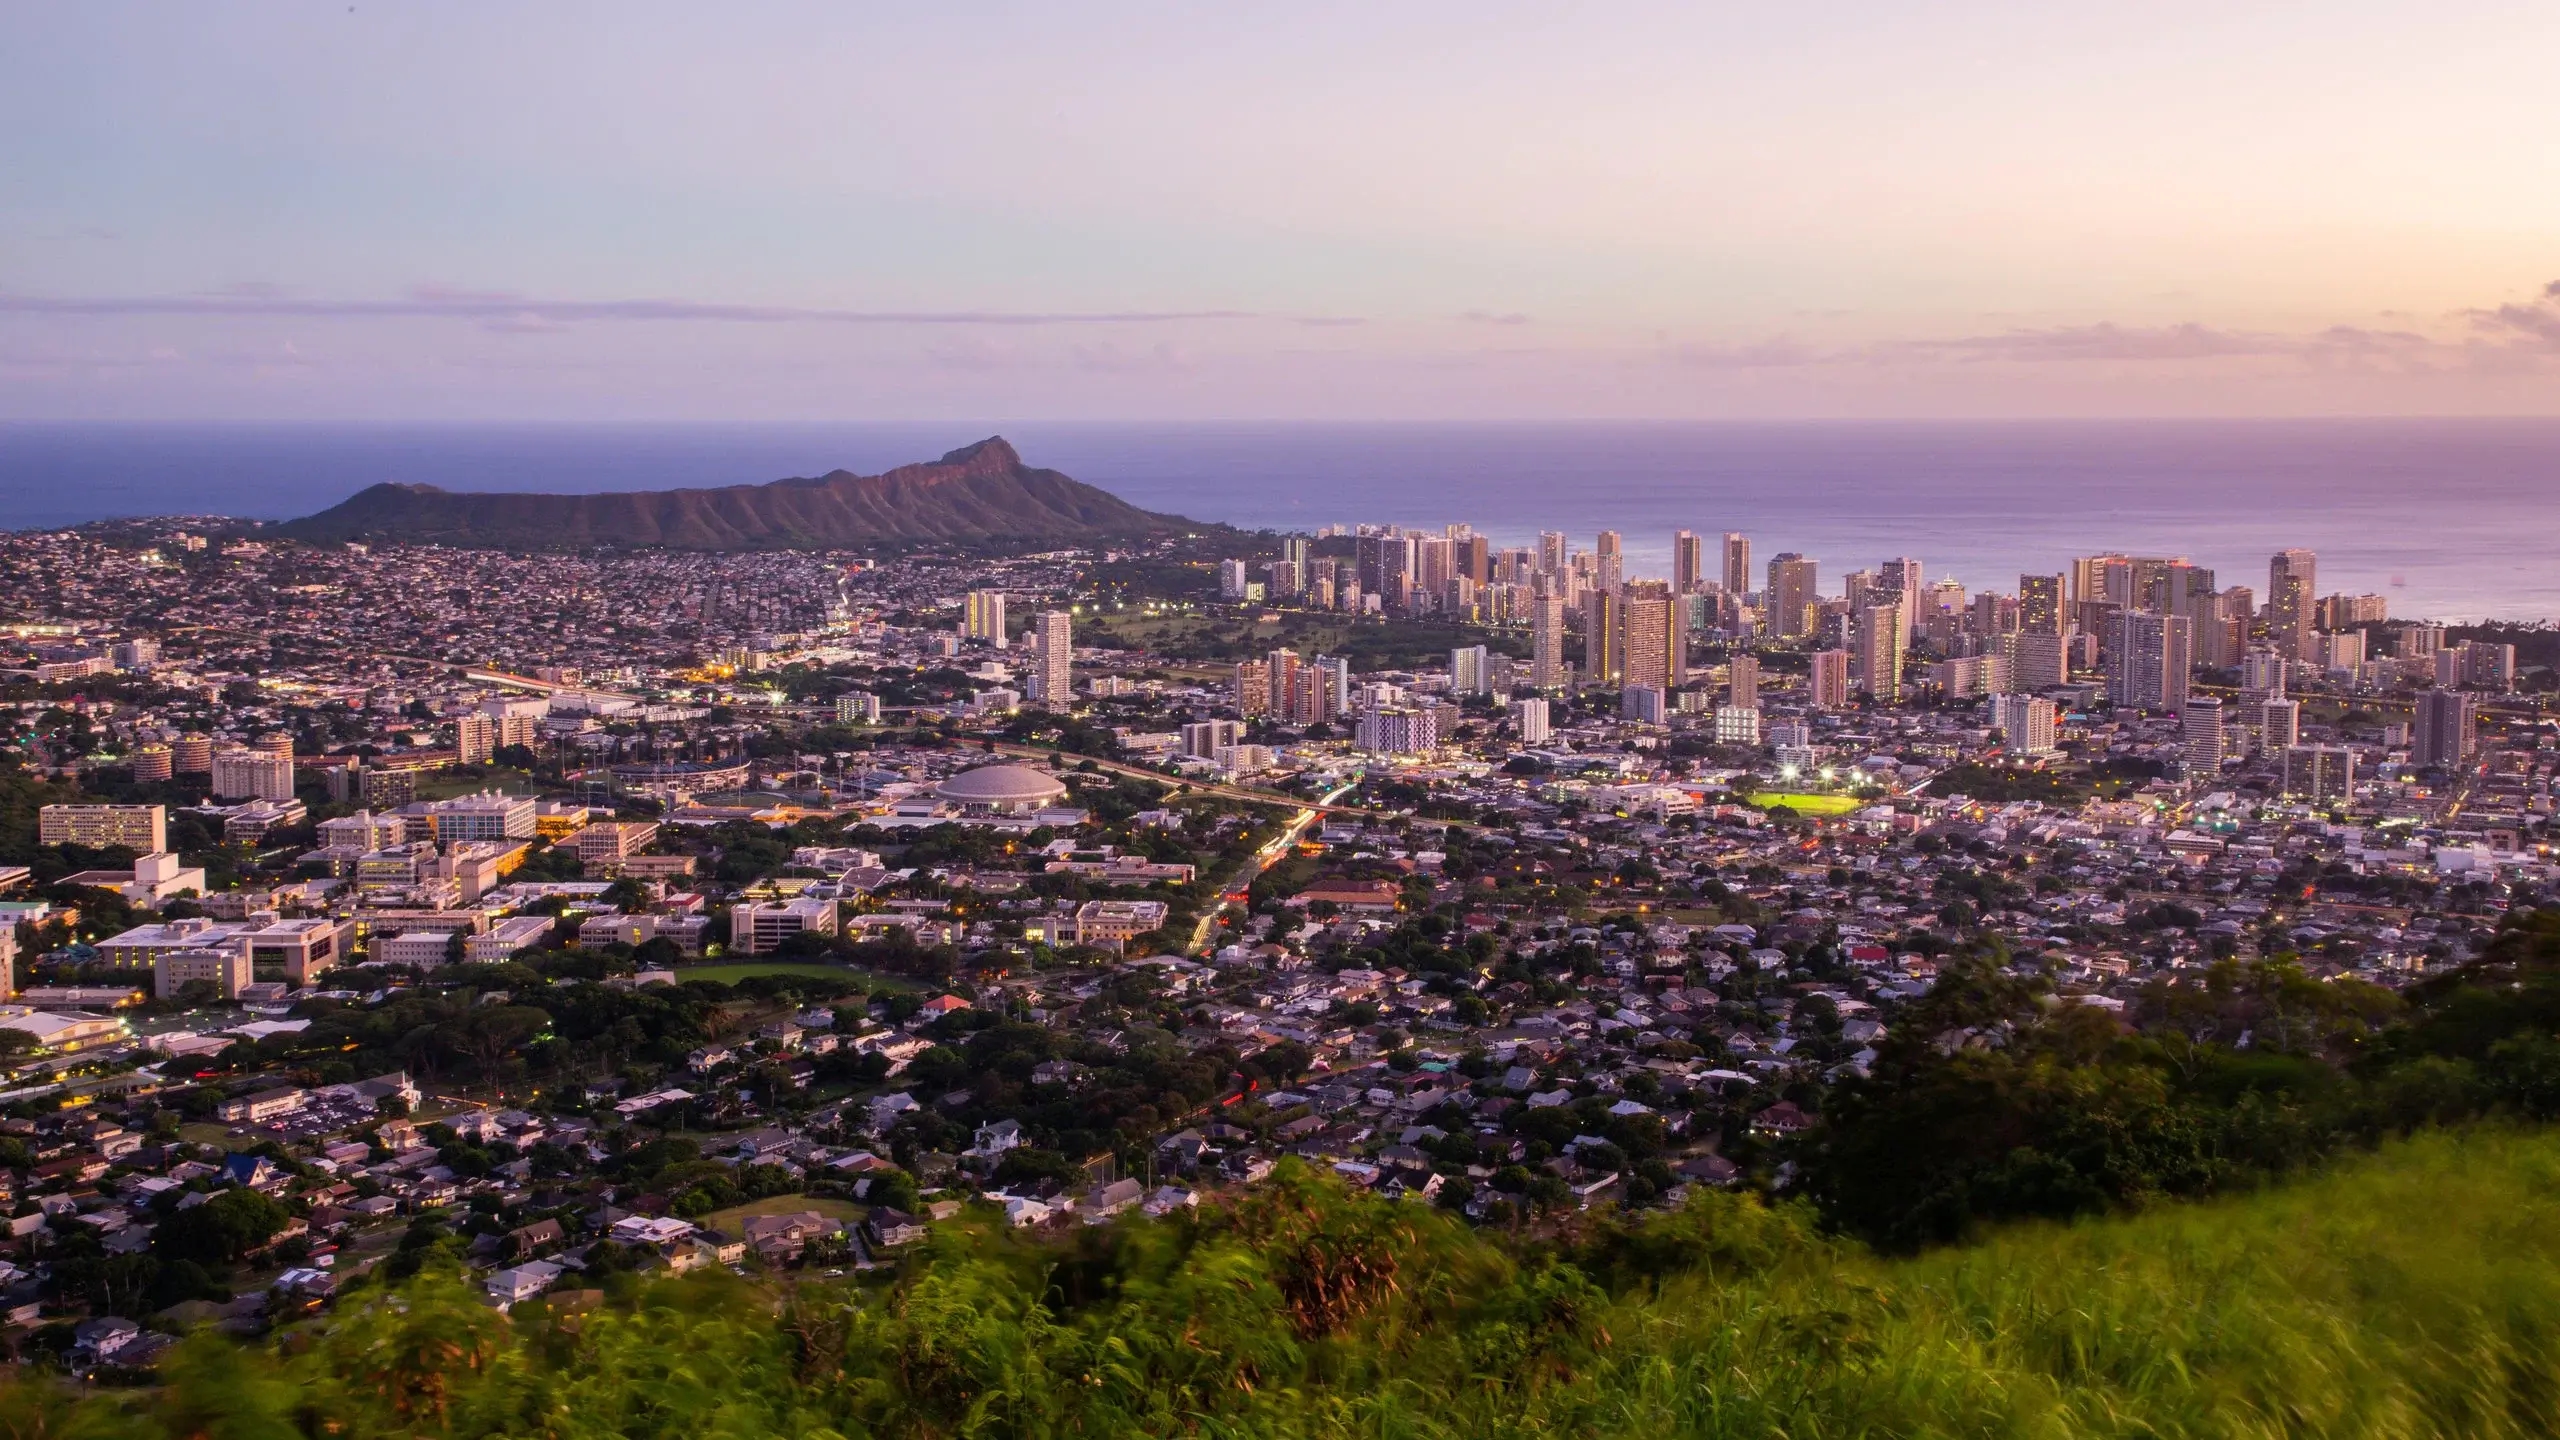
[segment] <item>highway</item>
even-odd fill
[[[1284,832],[1258,849],[1246,864],[1221,884],[1217,903],[1202,914],[1184,952],[1195,956],[1206,950],[1220,917],[1231,909],[1242,909],[1241,904],[1229,897],[1250,892],[1250,885],[1299,842],[1308,829],[1326,812],[1325,803],[1357,784],[1352,780],[1327,793],[1318,804],[1299,809]]]

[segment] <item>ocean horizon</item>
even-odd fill
[[[2291,546],[2318,551],[2320,591],[2387,595],[2395,618],[2560,620],[2560,418],[2467,419],[1168,424],[1065,422],[386,424],[0,422],[0,529],[54,528],[104,519],[174,513],[278,520],[315,512],[384,480],[463,490],[576,493],[750,484],[844,468],[871,474],[1002,433],[1030,464],[1057,469],[1148,509],[1250,528],[1312,531],[1325,525],[1466,523],[1508,545],[1564,529],[1585,549],[1601,529],[1621,532],[1634,573],[1666,573],[1674,530],[1750,535],[1757,570],[1782,550],[1813,556],[1830,591],[1842,574],[1906,554],[1972,588],[2014,590],[2020,573],[2052,573],[2073,556],[2108,551],[2180,555],[2264,594],[2268,556]]]

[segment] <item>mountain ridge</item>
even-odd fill
[[[327,510],[284,523],[271,534],[322,543],[375,539],[527,550],[619,546],[716,551],[789,548],[849,548],[899,542],[1098,539],[1142,535],[1193,524],[1180,517],[1154,514],[1055,470],[1028,466],[1000,435],[929,460],[866,477],[847,470],[748,485],[582,494],[453,491],[427,484],[384,482],[366,488]]]

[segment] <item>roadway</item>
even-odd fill
[[[1250,885],[1300,841],[1307,829],[1326,812],[1325,803],[1359,783],[1351,780],[1328,792],[1318,803],[1301,808],[1281,835],[1266,843],[1233,875],[1220,885],[1217,903],[1203,913],[1184,951],[1192,956],[1204,952],[1220,918],[1230,910],[1242,908],[1232,896],[1249,893]]]

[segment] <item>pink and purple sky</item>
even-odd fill
[[[269,419],[1369,419],[2560,413],[2560,6],[2543,3],[2028,4],[1188,5],[100,4],[0,12],[0,419]]]

